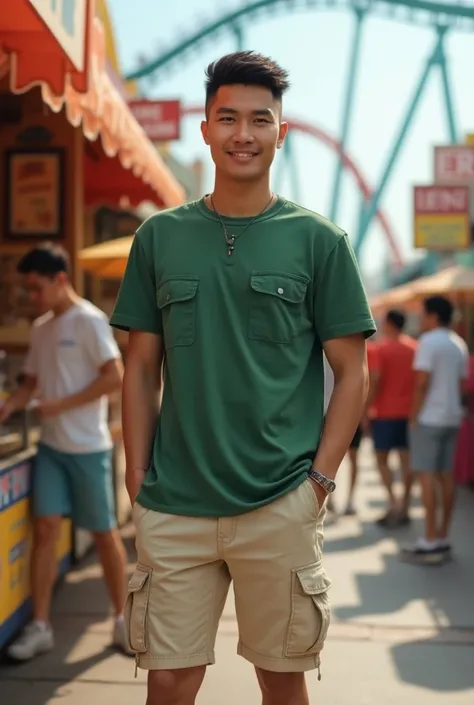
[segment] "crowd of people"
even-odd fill
[[[410,523],[410,509],[414,479],[419,480],[425,517],[425,532],[411,548],[403,549],[403,557],[431,563],[441,563],[451,552],[449,533],[455,498],[454,462],[460,429],[465,415],[465,406],[472,402],[469,384],[469,357],[466,342],[451,329],[454,310],[451,301],[441,296],[433,296],[424,301],[419,340],[405,334],[406,317],[401,311],[391,310],[385,316],[378,339],[367,342],[367,351],[370,385],[365,412],[348,451],[351,475],[348,501],[344,514],[355,514],[353,498],[357,480],[359,447],[364,434],[372,439],[378,471],[387,496],[387,509],[377,521],[379,526],[392,529]],[[392,452],[397,453],[403,491],[397,496],[394,486],[394,474],[388,462]],[[331,368],[326,363],[326,404],[330,398],[332,383]]]

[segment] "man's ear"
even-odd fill
[[[206,145],[209,145],[208,132],[208,125],[207,121],[203,120],[201,123],[201,131],[203,139]]]

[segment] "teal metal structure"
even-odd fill
[[[330,218],[336,221],[341,196],[343,161],[345,149],[350,140],[351,121],[356,98],[359,61],[363,38],[370,16],[377,16],[397,22],[431,28],[435,37],[434,48],[427,60],[406,110],[405,116],[397,133],[383,169],[377,187],[361,205],[354,244],[356,255],[360,256],[366,237],[391,177],[430,76],[434,69],[439,69],[446,116],[448,139],[454,143],[458,138],[456,115],[450,81],[445,46],[446,37],[452,32],[463,32],[474,33],[474,0],[465,0],[461,2],[429,0],[244,0],[242,5],[224,13],[212,22],[192,31],[169,49],[142,64],[125,77],[130,80],[153,79],[154,83],[194,55],[195,51],[224,33],[233,35],[237,51],[245,48],[244,33],[245,24],[281,14],[302,11],[350,11],[354,18],[354,34],[350,51],[341,120],[339,141],[341,149],[336,161],[331,199],[328,212]],[[294,199],[298,199],[299,186],[293,138],[289,137],[279,165],[278,180],[286,173],[290,173]]]

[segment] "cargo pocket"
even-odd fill
[[[250,281],[251,292],[248,334],[250,339],[266,341],[277,343],[291,343],[296,336],[310,329],[312,324],[306,312],[305,299],[309,280],[297,275],[273,272],[253,272]]]
[[[189,346],[193,344],[195,335],[195,325],[197,297],[199,279],[195,277],[187,277],[177,276],[167,278],[160,282],[157,293],[157,305],[161,312],[163,329],[163,336],[165,347],[168,351],[171,347],[181,346]]]
[[[292,571],[292,596],[291,612],[285,647],[285,657],[289,658],[310,656],[318,654],[322,650],[329,629],[331,612],[328,594],[331,582],[320,562]]]
[[[125,604],[124,617],[128,643],[132,651],[137,654],[141,654],[146,653],[148,647],[147,630],[147,623],[149,599],[150,594],[152,569],[140,564],[136,568],[129,582],[127,599]]]

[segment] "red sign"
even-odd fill
[[[466,186],[419,186],[414,188],[414,202],[416,214],[465,214],[469,212],[469,188]]]
[[[180,139],[181,117],[181,105],[179,100],[166,101],[139,99],[135,99],[128,102],[131,112],[142,127],[150,140],[154,142],[164,142]]]
[[[449,146],[435,147],[434,157],[435,159],[435,179],[436,183],[466,184],[470,183],[474,183],[474,145],[457,145],[455,146]]]

